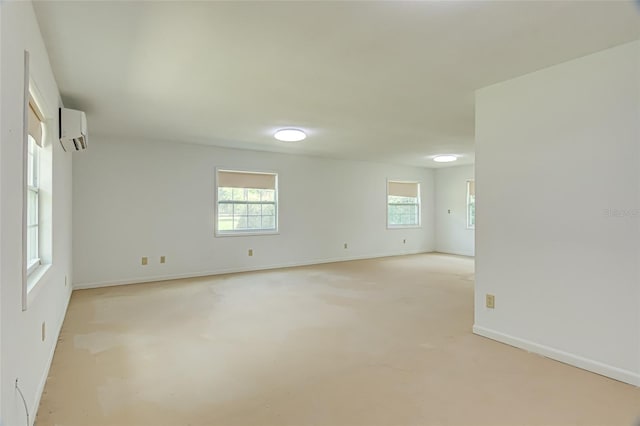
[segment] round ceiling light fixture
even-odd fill
[[[307,136],[305,132],[299,129],[291,128],[287,128],[285,129],[281,129],[275,132],[274,136],[277,140],[285,142],[296,142],[304,140]]]
[[[434,161],[437,162],[443,163],[456,161],[457,160],[457,156],[453,155],[438,155],[433,158]]]

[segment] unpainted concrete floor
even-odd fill
[[[37,426],[251,426],[500,425],[632,425],[640,415],[640,389],[471,334],[473,315],[473,259],[454,256],[426,254],[88,290],[74,291],[37,417]]]

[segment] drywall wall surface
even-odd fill
[[[436,251],[446,253],[470,256],[474,256],[475,250],[475,230],[467,227],[467,180],[474,180],[474,166],[457,166],[437,169],[435,173],[436,191],[436,217],[435,221]]]
[[[59,105],[59,94],[31,2],[3,2],[1,6],[1,55],[2,71],[0,85],[2,94],[0,104],[1,129],[0,160],[0,193],[2,202],[0,207],[1,257],[0,263],[1,343],[1,406],[4,426],[25,425],[26,415],[22,402],[15,388],[16,378],[26,400],[32,424],[47,375],[71,291],[71,155],[63,152],[53,136],[58,132],[56,117]],[[27,310],[22,312],[22,274],[23,156],[24,50],[30,52],[30,76],[39,93],[43,113],[48,120],[46,128],[50,135],[45,143],[43,157],[52,158],[52,262]],[[45,336],[42,340],[42,325],[45,324]],[[65,286],[65,275],[69,284]]]
[[[430,251],[434,250],[434,172],[428,169],[311,157],[219,148],[201,145],[92,137],[91,148],[74,158],[74,286],[78,288],[267,268]],[[215,237],[214,232],[215,208],[215,172],[217,167],[235,170],[277,172],[279,188],[279,229],[276,235]],[[419,229],[386,229],[386,179],[419,181],[421,185],[422,225]],[[148,266],[141,265],[142,256],[149,258]],[[166,256],[166,264],[159,263],[160,256]],[[253,250],[253,256],[248,256],[248,249]]]
[[[476,101],[476,189],[477,195],[475,332],[640,386],[640,166],[640,42],[632,42],[479,90]],[[484,307],[486,293],[495,294],[495,310]],[[509,161],[516,156],[526,161]]]

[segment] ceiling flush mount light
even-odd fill
[[[456,161],[457,159],[457,157],[453,155],[438,155],[440,156],[436,156],[432,159],[436,162],[440,162],[443,163]]]
[[[306,133],[300,129],[288,128],[286,129],[281,129],[275,132],[274,136],[277,140],[285,142],[296,142],[304,140],[306,137]]]

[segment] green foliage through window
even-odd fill
[[[395,226],[415,226],[419,225],[419,202],[417,197],[406,197],[390,195],[388,197],[388,226],[392,227]]]
[[[240,188],[222,187],[218,187],[218,210],[217,223],[219,232],[242,231],[275,231],[277,223],[276,216],[277,211],[276,204],[276,191],[272,189]]]

